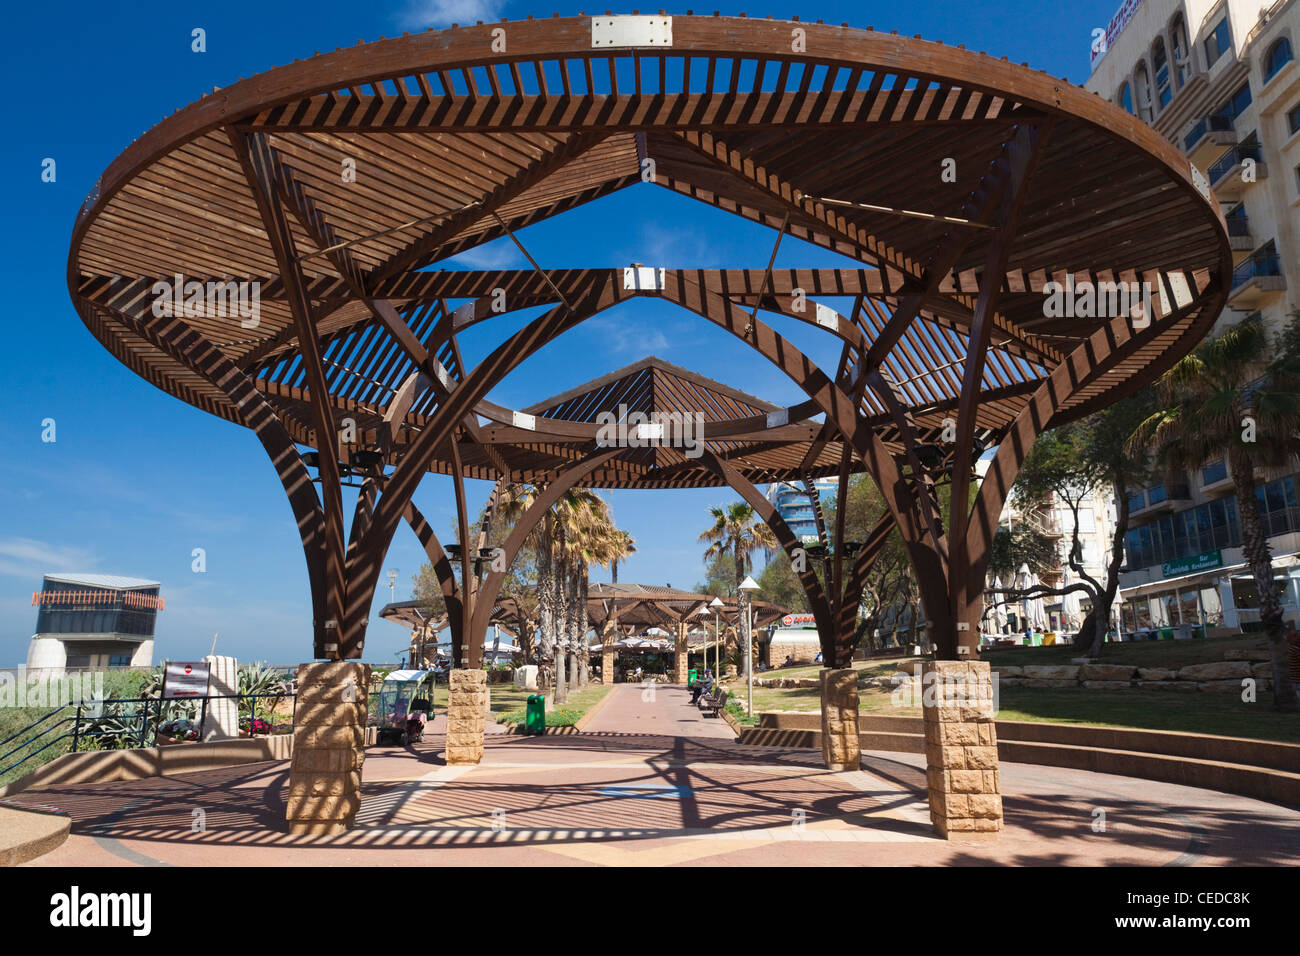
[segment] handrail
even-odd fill
[[[78,752],[78,743],[85,738],[100,738],[108,736],[121,736],[118,732],[87,729],[82,724],[94,725],[105,719],[116,719],[128,725],[140,720],[139,746],[143,748],[149,733],[151,718],[155,738],[163,707],[168,702],[201,702],[203,715],[199,724],[206,723],[207,705],[210,700],[250,700],[250,721],[256,719],[255,701],[261,699],[296,700],[296,691],[290,690],[283,693],[237,694],[212,694],[182,698],[143,697],[131,698],[109,698],[64,704],[44,714],[0,743],[0,747],[10,743],[70,707],[76,707],[76,713],[67,715],[0,755],[1,761],[27,748],[48,734],[67,724],[72,723],[72,730],[52,738],[37,749],[26,754],[12,764],[0,767],[0,775],[7,774],[60,741],[71,738],[73,742],[72,753]],[[124,704],[144,705],[132,713],[109,714],[104,711],[106,707]],[[83,713],[86,706],[92,703],[96,705],[97,716],[90,716]],[[297,708],[289,720],[292,725]]]

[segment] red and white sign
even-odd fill
[[[168,662],[165,668],[163,691],[164,699],[205,697],[208,693],[209,681],[209,664],[203,663]]]
[[[782,617],[782,626],[789,627],[815,623],[815,617],[811,614],[790,614]]]

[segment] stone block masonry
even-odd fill
[[[286,814],[290,834],[312,836],[338,834],[351,827],[360,805],[370,666],[354,661],[304,663],[298,668],[293,751]]]
[[[821,713],[823,758],[828,769],[835,771],[860,770],[859,718],[859,697],[856,672],[852,669],[826,670],[819,672],[822,709]]]
[[[486,720],[487,692],[486,670],[478,669],[454,669],[450,671],[448,715],[446,742],[446,760],[448,765],[477,765],[483,757]]]
[[[924,664],[921,689],[927,760],[927,784],[932,823],[940,836],[954,840],[995,840],[1003,821],[991,670],[988,662],[936,661]]]

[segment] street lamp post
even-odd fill
[[[720,628],[719,609],[723,607],[725,603],[715,596],[708,606],[714,608],[715,624],[715,663],[714,676],[715,682],[720,680]],[[707,667],[707,645],[705,651],[705,663]]]
[[[738,588],[741,598],[741,603],[744,620],[745,654],[746,653],[745,663],[747,687],[747,715],[752,716],[753,663],[752,634],[752,623],[750,613],[751,592],[759,590],[759,586],[751,576],[747,576]]]

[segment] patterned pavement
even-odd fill
[[[1300,864],[1300,812],[1260,801],[1169,784],[1030,765],[1002,764],[1006,827],[997,843],[946,842],[932,836],[928,822],[922,755],[866,753],[860,773],[828,773],[817,752],[738,746],[725,722],[700,716],[681,689],[659,687],[651,700],[636,686],[620,685],[583,734],[536,738],[489,734],[484,762],[475,767],[447,767],[441,759],[442,739],[434,735],[411,747],[371,748],[367,757],[361,814],[353,831],[330,838],[290,837],[282,832],[288,764],[267,763],[174,777],[57,788],[15,795],[11,801],[56,806],[74,821],[66,844],[29,865],[241,865],[978,865],[982,864],[1145,865]]]

